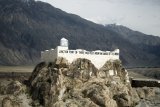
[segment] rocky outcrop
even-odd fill
[[[146,87],[142,87],[144,88],[136,88],[137,93],[139,97],[139,98],[143,99],[148,98],[155,96],[155,92],[154,88]]]
[[[16,101],[13,100],[9,97],[7,97],[3,99],[2,103],[2,107],[22,107],[22,105]]]
[[[100,77],[104,77],[103,76],[106,78],[107,77],[111,77],[118,76],[121,80],[122,82],[127,83],[129,82],[129,78],[127,70],[122,67],[122,64],[120,60],[109,60],[111,61],[107,61],[104,65],[99,71]]]
[[[10,94],[14,95],[22,93],[25,89],[25,86],[21,83],[18,81],[11,81],[13,82],[9,83],[6,89],[6,94]]]
[[[4,81],[5,80],[1,81],[0,80],[1,85],[0,83],[0,107],[32,107],[30,106],[32,101],[30,96],[29,95],[29,91],[27,87],[25,86],[27,85],[25,85],[20,82],[16,80],[12,81],[14,80],[10,80]]]
[[[18,95],[24,92],[25,92],[26,88],[26,86],[18,81],[14,80],[16,81],[11,81],[7,84],[3,85],[0,83],[0,94],[3,95],[7,95],[5,94],[12,95]]]
[[[107,61],[105,65],[100,69],[99,70],[92,64],[90,60],[84,59],[78,59],[69,64],[67,60],[63,58],[59,58],[54,62],[47,63],[43,62],[41,63],[36,66],[29,80],[31,89],[31,94],[34,101],[33,106],[38,100],[39,104],[39,105],[43,105],[45,107],[65,107],[63,106],[72,107],[83,107],[81,106],[88,107],[122,107],[133,106],[138,100],[133,98],[134,94],[133,92],[132,94],[132,90],[129,80],[128,82],[128,77],[127,72],[122,66],[120,61],[118,60],[111,61]]]
[[[147,107],[149,106],[154,107],[160,106],[160,88],[146,87],[132,88],[128,78],[128,73],[122,66],[120,60],[111,60],[106,62],[102,68],[98,69],[92,64],[90,60],[86,59],[77,59],[70,64],[65,58],[56,58],[55,62],[45,63],[47,62],[42,62],[37,65],[31,75],[28,81],[23,82],[28,85],[27,86],[20,82],[16,80],[8,80],[4,82],[0,80],[0,107],[144,107],[144,105]]]

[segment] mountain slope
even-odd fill
[[[139,47],[144,51],[148,53],[155,54],[153,55],[160,56],[160,38],[157,36],[147,35],[137,31],[134,31],[124,26],[120,25],[110,24],[111,25],[106,25],[107,30],[110,30],[116,32],[122,36],[120,37],[122,37],[127,40],[128,40]]]
[[[28,0],[29,1],[23,0],[0,0],[0,65],[11,65],[28,64],[32,64],[38,62],[40,58],[40,51],[51,48],[55,48],[59,43],[60,38],[64,37],[68,39],[70,43],[70,49],[83,48],[89,50],[99,50],[97,49],[106,50],[113,50],[117,48],[121,50],[120,56],[123,62],[127,66],[160,66],[160,57],[153,52],[147,51],[153,49],[149,47],[149,46],[153,46],[148,44],[148,48],[150,49],[144,51],[141,47],[137,46],[138,43],[135,43],[130,40],[123,37],[121,33],[115,31],[107,28],[101,25],[96,24],[86,20],[78,16],[64,12],[46,3],[38,1]],[[150,36],[153,40],[153,41],[158,39]],[[155,44],[154,46],[159,46]]]

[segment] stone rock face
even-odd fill
[[[120,60],[109,60],[111,61],[107,61],[104,65],[99,71],[100,77],[106,77],[104,78],[111,76],[118,76],[122,81],[126,83],[127,82],[129,82],[128,72],[123,68]]]
[[[139,98],[143,99],[148,98],[155,96],[155,90],[152,88],[147,87],[143,87],[141,88],[136,88],[137,93],[139,97]]]
[[[4,82],[0,80],[0,107],[146,107],[160,107],[160,89],[158,88],[145,87],[139,88],[132,88],[128,78],[128,72],[121,66],[121,61],[117,60],[113,60],[107,61],[99,70],[92,64],[90,60],[86,59],[77,59],[70,64],[68,62],[65,58],[56,58],[55,62],[45,63],[47,62],[42,62],[37,65],[31,75],[28,81],[22,82],[10,80]]]
[[[136,95],[132,92],[132,89],[128,80],[128,77],[127,72],[122,66],[120,61],[119,60],[113,61],[107,61],[105,65],[100,69],[99,70],[92,64],[90,60],[84,59],[78,59],[69,64],[67,60],[63,58],[58,58],[55,62],[47,63],[43,62],[37,65],[34,70],[29,80],[31,89],[31,94],[34,101],[34,102],[38,101],[40,105],[42,105],[45,107],[100,107],[128,107],[132,106],[137,103],[138,100],[132,97]]]
[[[79,59],[81,58],[77,59],[75,62],[74,60],[70,66],[70,73],[72,76],[72,78],[77,79],[81,79],[79,80],[85,81],[89,80],[91,77],[96,76],[97,76],[98,72],[98,69],[92,64],[90,60],[86,59]]]
[[[22,83],[16,80],[3,80],[1,81],[0,82],[0,92],[1,90],[0,97],[0,107],[31,107],[30,105],[32,101],[31,97],[29,95],[29,91],[27,86]]]
[[[17,102],[12,100],[11,98],[7,97],[3,99],[2,103],[2,107],[23,107]]]
[[[6,92],[6,94],[10,94],[14,95],[18,94],[22,92],[24,88],[22,84],[18,81],[12,81],[11,83],[7,85]]]

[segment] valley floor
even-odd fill
[[[0,73],[3,72],[32,72],[34,68],[34,66],[0,66]]]
[[[159,79],[160,81],[160,68],[134,68],[130,69],[127,69],[130,77],[136,78],[151,79]]]
[[[133,68],[131,69],[127,69],[129,74],[129,77],[137,78],[146,79],[160,79],[160,78],[157,77],[160,77],[160,68]],[[0,74],[3,73],[11,73],[15,72],[20,73],[30,73],[34,70],[34,66],[0,66]]]

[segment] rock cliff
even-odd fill
[[[100,69],[99,70],[92,64],[90,60],[84,59],[78,59],[69,64],[66,59],[62,58],[58,58],[55,62],[47,63],[43,62],[37,65],[34,70],[29,80],[31,89],[31,93],[33,100],[38,100],[39,104],[44,106],[47,107],[66,107],[64,106],[71,107],[124,107],[133,106],[137,103],[137,99],[134,98],[133,95],[132,89],[130,83],[128,79],[127,71],[123,68],[120,61],[119,60],[111,61],[107,61],[105,65]]]
[[[146,100],[147,98],[147,101],[158,93],[160,94],[160,90],[158,88],[155,92],[155,89],[146,87],[142,88],[132,88],[129,80],[128,73],[122,66],[120,60],[111,60],[106,62],[102,68],[98,69],[92,64],[90,60],[86,59],[77,59],[70,64],[65,58],[58,58],[53,62],[48,63],[44,62],[39,63],[35,68],[32,73],[27,83],[27,86],[17,81],[10,82],[6,86],[2,86],[5,84],[0,84],[0,103],[1,103],[0,107],[133,107],[137,106],[138,107],[142,107],[142,105],[147,105]]]

